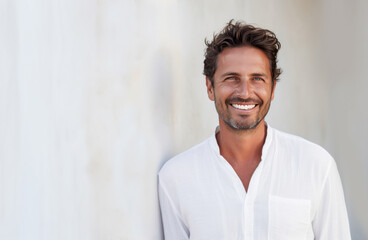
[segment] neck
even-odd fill
[[[236,130],[228,126],[227,124],[220,120],[220,130],[216,136],[217,140],[220,150],[220,154],[228,161],[232,164],[240,164],[245,163],[251,161],[261,161],[262,148],[266,138],[267,127],[264,121],[261,121],[254,129],[248,130]]]

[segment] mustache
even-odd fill
[[[230,104],[232,102],[247,103],[251,103],[262,104],[262,101],[258,99],[250,98],[245,99],[240,97],[231,97],[225,100],[226,105],[227,104]]]

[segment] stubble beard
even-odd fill
[[[227,125],[232,129],[238,131],[250,131],[256,128],[259,124],[264,119],[268,112],[270,107],[270,105],[271,99],[267,102],[264,110],[264,114],[261,113],[261,110],[258,111],[256,117],[255,121],[253,123],[247,124],[248,123],[242,121],[238,121],[230,116],[231,115],[228,109],[230,105],[225,103],[224,107],[223,104],[218,102],[215,95],[215,106],[219,116],[226,125]],[[262,102],[258,104],[259,110],[263,106],[264,102]],[[250,116],[242,116],[246,118]],[[222,108],[224,111],[223,113],[221,110]],[[246,102],[245,99],[244,102]],[[220,105],[217,104],[219,103]]]

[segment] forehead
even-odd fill
[[[217,61],[217,68],[215,74],[216,75],[226,72],[236,72],[240,74],[262,73],[266,74],[270,74],[270,64],[268,59],[265,53],[261,50],[257,48],[248,46],[242,46],[244,47],[227,48],[222,51],[218,56]]]

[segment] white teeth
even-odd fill
[[[232,106],[238,109],[246,110],[251,109],[255,107],[255,105],[246,105],[232,104]]]

